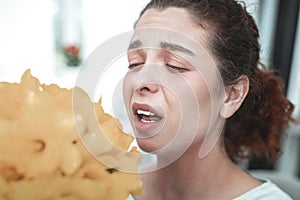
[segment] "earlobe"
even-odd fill
[[[225,99],[225,100],[222,107],[220,111],[220,115],[224,118],[228,118],[230,117],[239,109],[247,95],[249,90],[249,80],[247,76],[243,75],[244,76],[241,76],[232,84],[228,86],[226,86]]]

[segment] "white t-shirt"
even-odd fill
[[[253,189],[234,199],[232,200],[291,200],[293,199],[289,196],[269,180],[265,180],[264,183],[257,187]],[[130,197],[126,200],[133,200],[135,199],[131,196],[128,196]]]
[[[263,184],[253,189],[238,197],[232,200],[291,200],[293,199],[289,196],[274,184],[270,181],[265,181]]]

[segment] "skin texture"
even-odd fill
[[[136,128],[136,135],[138,144],[144,151],[157,153],[158,165],[166,160],[166,157],[186,142],[183,138],[192,134],[188,128],[178,131],[180,127],[180,121],[185,124],[191,121],[196,117],[186,118],[180,118],[184,113],[183,109],[188,109],[193,117],[197,110],[192,103],[190,107],[184,106],[190,104],[190,96],[181,94],[182,90],[188,86],[194,96],[197,108],[202,112],[198,119],[194,122],[198,124],[194,139],[181,157],[167,166],[155,171],[142,174],[143,188],[146,193],[142,196],[137,196],[136,199],[213,199],[231,199],[237,197],[262,183],[253,178],[233,164],[226,154],[223,142],[223,136],[217,137],[206,157],[199,159],[199,149],[203,144],[205,134],[210,135],[221,132],[221,128],[209,129],[209,122],[214,127],[220,127],[225,119],[231,116],[238,110],[247,94],[249,87],[249,80],[242,75],[234,85],[223,88],[222,83],[218,78],[217,70],[213,67],[216,61],[212,55],[208,53],[207,36],[206,32],[196,27],[189,15],[184,9],[176,8],[169,8],[162,11],[151,9],[146,11],[136,25],[136,31],[146,28],[163,28],[179,32],[198,44],[199,50],[188,44],[179,44],[194,52],[192,56],[185,52],[175,53],[171,50],[145,48],[148,44],[147,37],[153,44],[148,45],[153,47],[163,41],[169,41],[170,35],[165,38],[151,39],[142,34],[135,34],[133,41],[140,40],[142,44],[135,45],[133,49],[128,52],[128,57],[130,68],[124,80],[124,95],[129,117],[134,127],[136,127],[136,118],[132,107],[134,103],[148,104],[152,107],[162,111],[159,115],[163,117],[153,133],[149,130],[143,131]],[[163,74],[166,79],[177,82],[176,86],[163,84],[159,81],[149,78],[148,74],[158,74]],[[166,151],[159,150],[166,145],[170,147]],[[174,138],[178,135],[181,142],[177,142]],[[169,65],[180,67],[180,69],[172,67]],[[169,143],[170,139],[174,139],[173,143]],[[174,43],[181,41],[174,39]],[[147,81],[141,81],[144,77]]]

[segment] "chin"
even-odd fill
[[[161,148],[155,140],[148,138],[146,139],[137,139],[137,143],[140,148],[144,151],[148,153],[152,153],[160,149]]]

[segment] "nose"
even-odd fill
[[[159,88],[159,85],[156,83],[145,83],[143,84],[139,87],[136,89],[139,94],[141,95],[145,95],[158,92]]]

